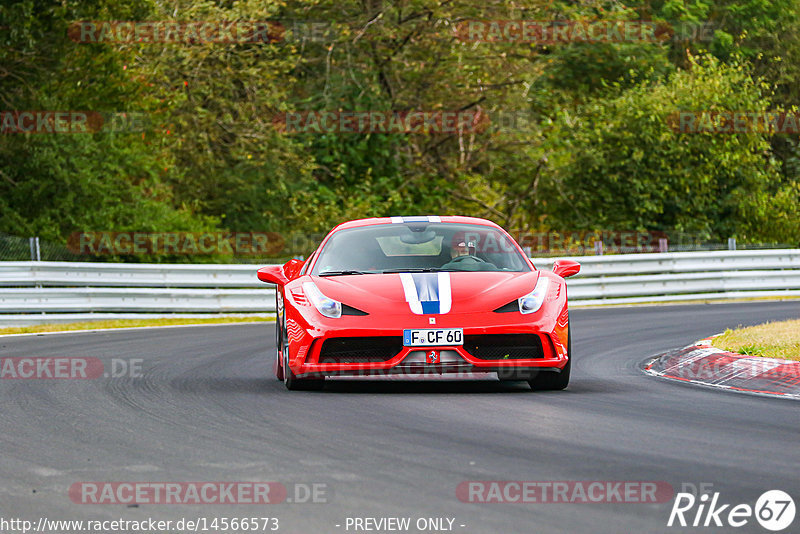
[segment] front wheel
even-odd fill
[[[316,379],[302,378],[298,378],[289,366],[289,348],[288,343],[284,346],[283,355],[283,362],[282,371],[284,384],[288,390],[297,391],[304,391],[321,390],[324,386],[324,377]]]
[[[276,287],[276,315],[275,328],[276,334],[275,338],[276,344],[276,355],[273,366],[276,379],[280,381],[284,381],[283,363],[282,358],[284,342],[287,338],[286,332],[284,327],[285,323],[285,311],[283,310],[282,299],[280,294],[280,290]]]
[[[274,364],[275,374],[276,379],[280,381],[284,381],[284,376],[282,360],[282,353],[281,349],[276,349],[276,356]]]
[[[289,345],[286,326],[286,317],[285,310],[281,323],[281,334],[279,334],[281,338],[278,353],[278,357],[280,360],[276,374],[280,376],[288,390],[303,390],[307,391],[314,390],[321,390],[324,386],[324,377],[318,379],[298,378],[289,366]]]
[[[530,387],[534,390],[563,390],[569,385],[572,358],[571,343],[571,324],[568,334],[568,345],[567,349],[568,361],[564,368],[559,372],[540,372],[528,381]]]

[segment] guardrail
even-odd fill
[[[720,300],[741,298],[784,297],[800,297],[800,249],[782,249],[778,250],[752,250],[666,253],[569,257],[581,263],[581,273],[567,280],[571,305],[595,305],[652,302],[673,302],[689,300]],[[534,264],[541,269],[551,269],[555,258],[534,259]]]
[[[92,319],[154,318],[167,316],[200,317],[212,314],[239,315],[273,315],[275,308],[274,288],[258,280],[255,275],[258,266],[237,264],[215,265],[87,263],[83,262],[0,262],[0,323],[8,326],[55,322],[71,322]]]
[[[0,262],[0,324],[19,324],[79,320],[89,318],[149,317],[176,314],[193,316],[197,314],[274,314],[274,288],[256,280],[256,265],[188,265],[40,262]],[[568,280],[569,295],[572,306],[763,297],[800,297],[800,249],[786,250],[772,250],[666,253],[573,257],[582,264],[581,274]],[[552,269],[553,258],[533,259],[539,269]]]

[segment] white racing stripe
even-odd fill
[[[400,278],[402,283],[405,295],[405,299],[409,304],[412,313],[420,315],[422,314],[422,306],[417,291],[416,286],[410,273],[399,273]]]
[[[426,221],[430,223],[441,223],[441,216],[411,216],[407,217],[395,216],[390,217],[391,223],[396,224],[402,223],[417,222],[421,222]]]
[[[445,314],[450,311],[452,303],[451,283],[450,272],[439,272],[438,276],[439,300],[440,304],[440,314]]]
[[[446,272],[439,273],[399,273],[404,292],[405,298],[413,314],[421,315],[446,314],[450,311],[452,303],[450,273]]]

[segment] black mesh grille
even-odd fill
[[[379,336],[375,337],[353,337],[331,338],[324,341],[319,358],[320,363],[356,363],[385,362],[397,355],[403,349],[403,338],[398,336]]]
[[[465,335],[464,349],[476,358],[492,360],[538,359],[544,356],[540,336],[533,334],[493,334],[489,335]]]

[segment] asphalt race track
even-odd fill
[[[502,384],[494,380],[466,381],[336,380],[320,392],[289,392],[270,375],[274,344],[272,324],[159,329],[0,338],[0,357],[65,356],[141,359],[143,376],[89,380],[1,380],[2,408],[0,412],[0,509],[3,517],[63,519],[279,517],[281,533],[355,532],[345,528],[347,517],[409,517],[454,518],[453,531],[467,533],[723,532],[731,529],[666,527],[673,501],[656,504],[608,503],[525,504],[465,503],[455,496],[459,482],[474,480],[579,481],[667,481],[678,492],[683,484],[712,484],[722,503],[754,503],[765,490],[784,489],[800,504],[800,405],[796,401],[758,397],[681,384],[644,375],[639,366],[648,357],[732,327],[800,316],[800,303],[792,301],[680,306],[572,310],[574,363],[571,386],[564,392],[531,392],[526,383]],[[72,503],[67,489],[80,481],[278,481],[285,485],[326,483],[328,503],[257,505],[100,505]],[[753,518],[736,532],[765,532]],[[800,531],[800,516],[786,532]]]

